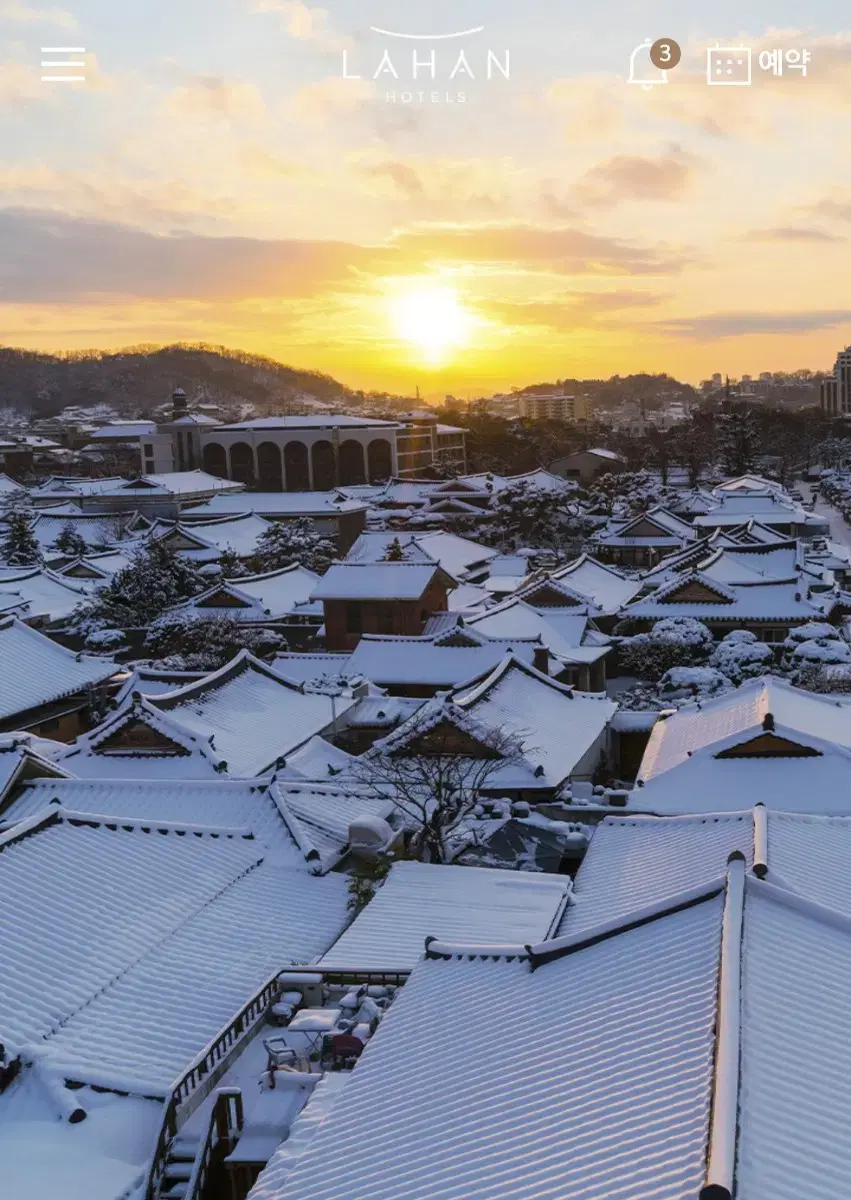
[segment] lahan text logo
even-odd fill
[[[365,57],[362,49],[357,56],[346,48],[342,52],[342,73],[344,79],[359,80],[370,79],[378,84],[378,98],[388,103],[413,104],[467,103],[470,98],[472,87],[510,80],[510,53],[508,49],[497,51],[482,45],[479,35],[484,34],[484,25],[454,32],[432,34],[403,32],[370,26],[370,33],[381,39],[371,57]]]

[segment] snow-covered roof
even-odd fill
[[[419,962],[347,1085],[344,1102],[333,1108],[278,1193],[266,1193],[266,1200],[417,1200],[427,1194],[431,1200],[537,1200],[546,1195],[582,1200],[697,1197],[704,1176],[711,1090],[722,900],[717,897],[562,956],[533,970],[524,948],[432,944],[430,955]],[[483,1015],[499,1012],[498,1029],[483,1028]]]
[[[363,635],[350,657],[347,670],[351,674],[361,675],[381,686],[424,685],[442,688],[452,688],[484,675],[498,665],[507,653],[513,653],[525,661],[532,662],[536,642],[529,640],[481,639],[478,645],[442,645],[433,638],[412,638],[375,635]]]
[[[8,723],[13,716],[85,691],[113,677],[118,669],[112,661],[75,654],[13,617],[0,619],[0,719]]]
[[[315,683],[322,680],[352,677],[355,673],[348,670],[348,666],[350,657],[349,653],[333,652],[308,653],[286,651],[277,654],[273,665],[287,679],[300,683]]]
[[[197,496],[205,494],[232,493],[244,490],[244,484],[212,475],[200,469],[195,470],[146,474],[135,480],[129,481],[112,490],[123,493],[138,493],[141,498],[158,490],[173,496]]]
[[[602,563],[587,554],[582,554],[575,560],[551,574],[553,579],[566,582],[571,588],[588,598],[597,609],[605,613],[613,613],[634,598],[641,589],[641,581],[625,577],[615,568]]]
[[[759,545],[717,549],[699,563],[697,569],[709,578],[728,583],[795,582],[802,574],[802,557],[797,540],[770,546]]]
[[[722,874],[731,853],[740,852],[750,867],[756,856],[767,864],[769,881],[776,875],[803,897],[851,915],[851,816],[822,815],[800,812],[779,812],[767,806],[684,816],[606,817],[595,829],[588,850],[576,876],[571,901],[557,932],[573,936],[667,899],[689,888],[707,883]],[[761,839],[759,822],[765,831]]]
[[[352,696],[340,695],[333,696],[306,691],[245,651],[241,651],[228,665],[201,680],[166,695],[152,698],[149,703],[187,731],[210,740],[217,757],[226,761],[228,774],[244,777],[255,776],[272,767],[278,759],[292,752],[314,735],[323,732],[354,703]]]
[[[307,961],[326,947],[345,920],[346,884],[342,877],[313,878],[308,872],[263,862],[263,846],[243,831],[121,819],[120,823],[58,809],[48,816],[21,823],[0,838],[0,901],[4,910],[26,912],[26,920],[4,923],[0,933],[0,956],[6,966],[0,979],[0,1037],[13,1055],[26,1044],[42,1065],[64,1077],[150,1096],[166,1094],[175,1078],[276,969],[294,961]]]
[[[204,503],[182,509],[181,519],[193,522],[198,519],[249,512],[271,517],[301,516],[314,517],[335,516],[344,511],[361,511],[367,507],[365,503],[347,499],[343,489],[325,492],[244,492],[227,495],[215,495]]]
[[[297,606],[307,605],[320,576],[296,563],[277,570],[258,575],[221,580],[205,591],[175,607],[175,611],[191,611],[200,616],[212,618],[227,617],[242,622],[280,619],[292,614]]]
[[[129,481],[122,476],[98,478],[68,477],[52,476],[43,483],[31,489],[30,493],[35,501],[43,497],[64,496],[95,495],[113,490],[118,486]]]
[[[4,472],[0,472],[0,494],[8,494],[17,493],[26,490],[23,485],[11,478]]]
[[[190,682],[203,678],[208,672],[199,671],[191,672],[162,670],[135,665],[121,685],[114,698],[118,707],[136,692],[144,696],[154,696],[173,691]]]
[[[426,563],[437,561],[434,557],[419,547],[413,535],[391,531],[370,531],[361,532],[344,557],[345,561],[352,563],[374,563],[387,561],[387,553],[391,545],[398,543],[403,553],[403,561]]]
[[[799,582],[786,583],[772,580],[752,583],[730,583],[722,582],[700,571],[691,570],[681,573],[647,597],[634,601],[623,608],[621,615],[625,617],[656,619],[674,616],[689,616],[705,621],[762,621],[799,622],[821,619],[834,605],[833,598],[826,596],[821,604],[808,599]],[[697,585],[709,592],[705,600],[676,599],[678,591]]]
[[[156,434],[157,430],[156,422],[149,420],[138,420],[134,421],[121,421],[109,422],[95,430],[91,436],[91,441],[114,440],[130,440]]]
[[[453,697],[454,703],[481,726],[517,736],[524,742],[524,759],[543,768],[543,781],[555,787],[565,781],[603,734],[618,705],[603,694],[575,692],[513,656],[507,656],[491,675],[470,689],[457,692]]]
[[[588,615],[581,608],[557,609],[534,608],[521,599],[513,598],[479,614],[470,615],[466,620],[470,627],[491,637],[506,640],[514,638],[538,639],[553,652],[569,657],[575,649],[582,646],[588,626]]]
[[[495,1195],[535,1200],[545,1195],[591,1200],[653,1196],[655,1200],[721,1197],[832,1200],[851,1175],[851,1153],[842,1132],[851,1114],[851,1046],[842,1034],[851,974],[851,921],[842,902],[811,902],[780,875],[759,879],[739,857],[723,873],[615,919],[536,945],[454,944],[432,939],[346,1087],[345,1102],[333,1107],[278,1191],[265,1189],[264,1200],[349,1200],[419,1200],[426,1185],[431,1200],[491,1200]],[[497,1004],[501,1015],[498,1036],[482,1036],[482,1016]]]
[[[88,589],[76,584],[53,571],[36,568],[19,568],[13,573],[0,570],[0,612],[14,609],[28,620],[39,617],[52,621],[58,621],[70,615],[88,596]]]
[[[454,581],[434,563],[428,564],[398,562],[380,563],[333,563],[312,593],[313,600],[359,599],[364,600],[418,600],[428,588],[437,575],[443,585],[450,587],[454,585]]]
[[[0,735],[0,824],[8,819],[3,804],[14,788],[22,780],[41,776],[55,778],[64,777],[66,773],[41,753],[43,746],[39,744],[39,739],[14,734]]]
[[[772,676],[747,681],[732,692],[684,705],[656,724],[645,751],[638,777],[645,784],[655,777],[684,764],[699,750],[715,747],[717,752],[745,744],[764,732],[771,732],[792,742],[800,736],[811,743],[827,744],[851,750],[851,699],[810,693]]]
[[[485,944],[524,943],[545,940],[557,926],[570,890],[570,879],[564,876],[505,871],[488,868],[475,869],[405,861],[394,864],[386,882],[320,962],[323,967],[400,971],[410,970],[422,955],[425,938],[430,935],[446,940]]]
[[[126,550],[115,549],[102,552],[88,554],[61,567],[57,568],[58,573],[73,579],[75,575],[75,569],[79,567],[93,569],[94,573],[102,575],[107,579],[131,564],[133,545]]]
[[[56,516],[49,510],[38,512],[32,524],[32,531],[42,550],[48,556],[58,557],[59,552],[54,548],[57,537],[69,526],[91,548],[106,547],[123,539],[125,527],[129,518],[127,514],[86,514],[75,516]]]
[[[452,576],[459,579],[476,567],[484,567],[497,557],[497,551],[471,540],[448,532],[440,531],[417,535],[416,542]]]
[[[241,422],[219,425],[219,432],[247,430],[260,431],[266,429],[272,430],[301,429],[368,429],[372,428],[395,429],[399,427],[399,422],[332,413],[318,413],[307,415],[260,417]]]
[[[350,827],[354,821],[379,818],[388,821],[395,815],[395,805],[392,800],[369,794],[365,788],[332,781],[304,781],[282,777],[288,772],[282,772],[272,785],[271,792],[288,828],[308,861],[316,864],[316,869],[329,870],[338,862],[348,848]],[[306,759],[301,759],[302,765],[307,765]]]
[[[177,553],[190,560],[207,561],[227,551],[231,551],[242,557],[249,557],[257,553],[260,538],[272,527],[271,523],[253,513],[243,514],[214,521],[196,522],[192,524],[160,522],[153,529],[152,536],[178,546]]]

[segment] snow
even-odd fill
[[[30,709],[79,693],[84,693],[87,688],[104,682],[116,674],[117,666],[108,660],[75,654],[11,616],[0,621],[0,719],[6,721]]]
[[[399,562],[383,563],[334,563],[320,580],[312,594],[312,599],[317,600],[359,599],[364,600],[419,600],[432,582],[439,568],[434,564],[422,564]],[[454,582],[441,572],[442,577],[451,587]]]
[[[571,885],[568,877],[400,861],[393,866],[386,882],[322,959],[319,966],[368,970],[406,971],[422,956],[426,936],[433,935],[445,940],[479,944],[514,942],[522,943],[545,939],[558,923]]]
[[[721,905],[717,897],[530,970],[521,945],[508,957],[487,957],[487,948],[458,946],[450,956],[420,961],[353,1073],[341,1104],[336,1105],[282,1187],[266,1194],[263,1200],[421,1200],[492,1200],[495,1196],[529,1200],[549,1194],[578,1200],[629,1199],[652,1188],[654,1200],[678,1200],[697,1195],[703,1178],[713,1059]],[[502,1013],[496,1032],[488,1027],[488,1015]]]

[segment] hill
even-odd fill
[[[298,370],[271,359],[218,346],[178,344],[161,347],[137,346],[114,352],[91,351],[53,355],[0,346],[0,405],[41,416],[53,415],[66,406],[108,403],[128,416],[144,416],[168,398],[175,387],[183,387],[191,399],[203,397],[226,408],[246,401],[259,411],[285,413],[289,405],[305,392],[326,403],[350,398],[349,390],[329,376],[316,372]]]

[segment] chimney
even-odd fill
[[[172,394],[172,420],[177,420],[187,414],[187,397],[185,391],[181,388],[176,388]]]
[[[544,645],[539,646],[535,646],[533,652],[533,666],[542,673],[548,675],[549,673],[549,657],[548,648]]]

